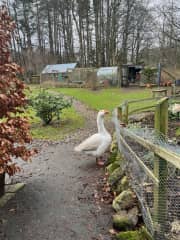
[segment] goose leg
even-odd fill
[[[104,166],[105,162],[106,161],[102,158],[104,157],[96,157],[96,164],[99,166]]]

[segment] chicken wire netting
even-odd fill
[[[123,165],[130,179],[131,185],[137,196],[140,203],[143,220],[148,230],[155,240],[180,240],[180,170],[173,165],[164,160],[160,160],[162,176],[159,174],[159,183],[152,173],[154,172],[154,162],[156,159],[153,152],[148,150],[130,137],[132,133],[137,135],[176,154],[178,156],[180,156],[180,147],[171,141],[171,142],[163,136],[151,129],[144,129],[136,127],[124,128],[119,127],[119,123],[116,123],[116,135],[119,149],[125,160]],[[163,191],[163,198],[158,198],[159,192]],[[158,207],[157,205],[157,201],[159,201]]]

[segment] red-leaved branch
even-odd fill
[[[20,113],[24,113],[24,107],[26,104],[26,97],[24,91],[25,86],[23,82],[17,78],[17,75],[22,73],[22,68],[12,61],[10,54],[10,49],[11,37],[13,32],[15,28],[15,24],[9,15],[7,10],[5,6],[1,6],[0,9],[0,174],[7,173],[11,176],[20,170],[20,169],[15,162],[15,158],[20,158],[26,161],[34,154],[35,150],[30,150],[26,147],[27,143],[31,143],[31,137],[29,131],[29,124],[27,118],[20,117]]]

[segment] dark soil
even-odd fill
[[[43,240],[47,239],[52,240],[110,240],[109,230],[112,225],[111,221],[112,209],[110,204],[112,200],[111,196],[106,187],[103,189],[106,184],[106,180],[104,170],[96,166],[94,157],[87,156],[83,154],[78,154],[73,151],[74,146],[82,140],[96,131],[96,112],[90,110],[78,102],[75,102],[76,109],[86,117],[86,128],[80,129],[68,136],[64,140],[59,142],[36,141],[31,144],[40,150],[37,156],[33,159],[32,163],[28,163],[21,162],[24,171],[7,181],[14,182],[25,182],[26,186],[2,209],[0,209],[0,240]],[[110,127],[112,125],[107,122]]]

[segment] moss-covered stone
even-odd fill
[[[128,214],[127,212],[129,218],[130,218],[134,226],[136,226],[138,222],[138,218],[139,210],[137,206],[133,207],[132,209],[128,210]]]
[[[122,232],[117,234],[116,237],[117,240],[148,240],[142,236],[141,232],[137,231],[128,231],[126,232]]]
[[[109,175],[112,174],[113,171],[119,167],[119,163],[117,162],[116,162],[109,164],[106,168],[106,170]]]
[[[121,183],[120,184],[121,180],[119,180],[116,185],[116,186],[113,187],[113,191],[117,193],[115,194],[118,195],[122,192]]]
[[[113,204],[112,205],[115,211],[118,211],[132,208],[135,204],[136,203],[135,198],[135,196],[133,192],[129,189],[127,190],[126,190],[122,192],[113,200]]]
[[[111,153],[108,159],[107,164],[110,164],[116,161],[116,159],[119,149],[118,151],[118,147],[115,135],[113,136],[113,140],[110,147],[110,151]]]
[[[110,164],[115,162],[120,161],[122,160],[122,156],[120,152],[119,151],[117,142],[115,134],[114,133],[112,144],[111,142],[110,151],[111,153],[108,159],[107,164]]]
[[[113,136],[113,140],[110,147],[110,151],[113,152],[113,151],[118,149],[118,146],[115,134]]]
[[[110,175],[108,179],[108,181],[111,186],[115,184],[123,177],[124,173],[124,171],[119,167],[115,169]]]
[[[118,149],[117,149],[113,151],[112,151],[109,156],[107,163],[108,164],[110,164],[116,161],[116,158],[118,153]]]
[[[134,231],[128,231],[119,233],[116,235],[116,239],[119,240],[153,240],[152,236],[150,235],[144,226],[142,227],[138,230]]]
[[[123,158],[122,154],[118,151],[116,156],[116,160],[117,162],[121,162],[123,159]]]
[[[121,179],[121,183],[120,181],[122,191],[127,190],[129,187],[129,182],[127,176],[125,176]]]
[[[132,229],[134,227],[132,222],[130,218],[128,217],[127,213],[121,214],[123,213],[119,214],[119,213],[113,216],[113,227],[118,230],[123,231]]]
[[[4,195],[0,198],[0,208],[5,206],[8,201],[13,198],[16,194],[16,192],[17,192],[22,189],[25,185],[24,183],[18,183],[16,184],[10,185],[7,187],[6,185],[6,190]]]
[[[118,162],[121,168],[124,169],[125,163],[126,160],[124,158],[122,154],[118,151],[117,155],[116,156],[116,162]]]
[[[129,187],[129,182],[127,176],[123,176],[122,179],[121,179],[117,182],[115,186],[113,186],[113,191],[115,191],[118,196],[122,191],[123,191],[128,189]]]
[[[131,209],[128,211],[124,210],[118,211],[118,213],[113,216],[113,225],[115,229],[122,231],[127,230],[131,230],[135,228],[138,222],[138,212],[139,212],[137,207],[135,205],[135,207]]]

